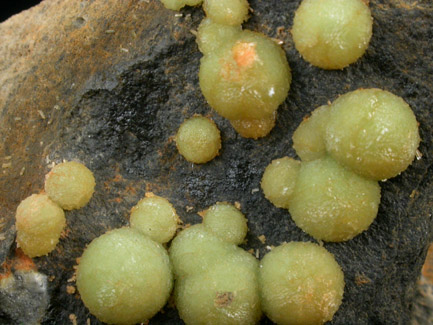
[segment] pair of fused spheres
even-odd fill
[[[309,62],[313,65],[325,69],[341,69],[356,61],[363,55],[367,48],[372,35],[372,18],[371,13],[366,1],[362,0],[303,0],[297,11],[296,9],[292,30],[291,31],[296,48],[305,60]]]
[[[34,257],[46,255],[54,249],[66,224],[65,214],[63,210],[70,210],[80,208],[87,204],[94,192],[95,180],[91,171],[81,163],[71,161],[56,165],[46,176],[45,183],[45,193],[32,195],[21,202],[17,208],[16,215],[17,243],[24,253],[30,257]]]
[[[378,181],[396,176],[407,168],[414,159],[420,140],[416,118],[409,106],[403,99],[388,92],[378,89],[362,89],[340,96],[331,106],[323,106],[314,111],[311,117],[303,121],[293,135],[294,148],[303,163],[287,157],[275,160],[266,168],[262,181],[262,188],[266,197],[278,207],[288,208],[296,225],[315,238],[327,241],[346,241],[367,229],[376,217],[380,200],[380,188]]]
[[[131,210],[130,224],[132,228],[122,228],[108,232],[92,241],[82,255],[77,272],[77,286],[84,304],[99,320],[109,323],[122,324],[131,324],[144,322],[154,316],[166,303],[173,285],[173,278],[171,264],[166,250],[161,244],[170,241],[175,234],[179,223],[179,218],[170,202],[164,198],[153,195],[148,195],[137,203]]]
[[[180,232],[173,241],[170,248],[170,256],[176,277],[175,294],[175,302],[181,318],[187,324],[256,324],[261,317],[260,301],[258,279],[258,261],[250,254],[237,246],[243,241],[247,232],[247,224],[245,216],[236,208],[232,205],[227,203],[217,203],[206,211],[204,215],[203,223],[192,226]]]

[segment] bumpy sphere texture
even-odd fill
[[[420,140],[417,121],[415,116],[408,104],[401,98],[389,92],[378,89],[361,89],[346,94],[340,97],[332,103],[329,121],[326,131],[326,146],[329,153],[342,164],[350,168],[357,173],[366,177],[377,180],[383,180],[396,176],[407,168],[415,157]]]
[[[305,60],[316,66],[326,69],[341,69],[354,62],[363,55],[368,46],[372,33],[372,17],[369,8],[363,0],[303,0],[296,12],[293,25],[292,32],[293,39],[296,47]]]
[[[266,198],[276,206],[282,208],[288,208],[291,197],[295,188],[296,182],[301,164],[300,162],[288,157],[283,157],[272,161],[266,168],[261,181],[261,186]]]
[[[247,0],[204,0],[203,8],[207,16],[215,22],[220,24],[233,26],[240,25],[247,20],[248,16],[248,11],[249,5]]]
[[[219,237],[225,241],[231,243],[238,245],[242,243],[244,240],[248,230],[246,217],[236,207],[228,203],[217,203],[208,209],[204,217],[203,224],[206,230]]]
[[[65,226],[66,222],[64,213],[62,209],[44,194],[34,194],[20,202],[16,212],[17,243],[24,253],[30,257],[35,257],[45,255],[52,251],[58,243],[61,233]]]
[[[165,243],[172,239],[175,234],[179,222],[179,218],[170,202],[164,198],[157,196],[150,197],[146,197],[141,200],[132,208],[130,220],[131,227],[136,229],[148,236],[153,240],[159,243]]]
[[[364,178],[341,166],[330,157],[324,158],[302,164],[297,181],[295,190],[290,200],[289,211],[297,226],[315,238],[321,240],[338,242],[348,240],[367,229],[376,217],[380,200],[380,187],[376,181]]]
[[[118,324],[133,324],[143,322],[149,319],[164,306],[170,294],[172,288],[173,280],[169,258],[165,249],[159,244],[153,241],[136,230],[129,228],[121,228],[106,233],[91,242],[81,257],[77,272],[77,286],[84,303],[91,313],[103,322]]]
[[[217,156],[221,147],[221,139],[219,130],[213,121],[203,116],[195,116],[183,122],[178,131],[176,137],[176,144],[180,154],[187,160],[194,163],[205,163],[211,160]]]
[[[45,181],[45,190],[49,197],[61,207],[66,210],[78,209],[86,205],[90,200],[94,192],[95,183],[95,179],[91,171],[87,167],[80,163],[74,161],[57,164],[46,176]]]
[[[179,10],[183,7],[188,5],[189,6],[194,6],[199,5],[204,1],[202,0],[161,0],[161,1],[166,8],[169,9],[178,11]]]
[[[331,320],[341,304],[344,290],[344,277],[343,272],[331,253],[324,248],[312,243],[292,242],[275,248],[262,259],[259,276],[262,304],[265,314],[274,322],[278,324],[298,325],[311,324],[321,324]]]

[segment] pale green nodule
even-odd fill
[[[21,202],[17,208],[16,215],[17,244],[28,257],[34,257],[46,255],[52,251],[58,243],[61,233],[66,225],[66,221],[64,211],[45,194],[33,194]]]
[[[273,41],[262,34],[245,30],[240,33],[238,37],[230,40],[225,45],[211,53],[204,56],[201,60],[199,79],[202,92],[211,107],[224,117],[233,120],[270,118],[287,96],[290,87],[291,73],[284,51]]]
[[[82,300],[91,313],[97,317],[100,321],[112,324],[132,324],[144,322],[152,317],[164,306],[168,299],[173,285],[173,277],[169,258],[165,249],[159,244],[134,229],[128,228],[121,228],[108,232],[92,241],[88,246],[81,257],[77,271],[77,286]]]
[[[244,240],[248,230],[247,221],[244,215],[234,206],[231,204],[222,202],[214,205],[207,210],[203,220],[203,224],[207,231],[208,231],[227,242],[238,245],[242,243]]]
[[[248,15],[249,5],[247,0],[204,0],[203,8],[205,12],[207,17],[218,23],[223,25],[238,26],[248,19]]]
[[[372,35],[372,27],[373,21],[369,7],[363,0],[303,0],[297,11],[296,9],[292,30],[291,31],[296,48],[306,61],[310,62],[313,65],[325,69],[341,69],[356,61],[363,55],[367,48]]]
[[[219,130],[213,121],[205,117],[197,115],[183,122],[176,135],[176,145],[180,154],[187,160],[194,163],[205,163],[211,160],[217,156],[221,147],[221,139]]]
[[[332,103],[331,108],[329,122],[326,129],[326,149],[337,161],[361,175],[376,180],[384,180],[396,176],[407,168],[415,157],[420,140],[417,121],[413,112],[407,103],[401,98],[389,92],[378,89],[361,89],[344,94]]]
[[[367,179],[338,164],[332,157],[326,157],[302,164],[298,176],[295,189],[290,199],[289,208],[290,214],[296,225],[316,239],[335,242],[345,241],[350,239],[367,229],[376,217],[380,200],[380,187],[377,181]]]
[[[232,40],[239,36],[242,30],[241,26],[232,26],[219,24],[208,18],[203,19],[198,28],[196,41],[198,45],[200,51],[204,54],[211,54],[217,50],[227,42]]]
[[[295,131],[292,137],[293,143],[293,147],[300,158],[304,162],[315,160],[324,157],[326,153],[325,135],[326,129],[329,119],[330,105],[325,105],[320,107],[319,107],[313,111],[310,117],[304,119]]]
[[[153,240],[159,243],[165,243],[171,240],[175,234],[179,223],[179,218],[174,208],[167,199],[157,196],[153,196],[149,197],[146,197],[139,201],[136,206],[133,207],[131,211],[130,221],[131,227],[138,230],[149,237]]]
[[[295,188],[296,182],[301,165],[302,164],[298,161],[288,157],[283,157],[272,161],[266,168],[261,181],[261,187],[266,198],[276,206],[282,208],[289,208],[290,197],[291,197]]]
[[[262,307],[266,315],[274,322],[278,324],[296,325],[313,324],[322,324],[331,320],[341,304],[344,291],[344,275],[334,256],[324,248],[312,243],[296,242],[291,242],[277,247],[265,255],[261,262],[259,275]]]
[[[45,176],[45,191],[50,198],[62,208],[66,210],[79,209],[86,205],[90,200],[94,192],[95,183],[95,179],[92,172],[87,167],[80,163],[73,161],[61,163],[53,167],[51,171]]]

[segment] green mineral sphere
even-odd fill
[[[166,8],[169,9],[178,11],[183,7],[187,5],[190,6],[195,6],[199,5],[204,1],[202,0],[161,0],[161,1]]]
[[[420,140],[416,118],[408,104],[401,98],[389,92],[378,89],[360,89],[346,94],[335,100],[331,107],[330,118],[326,132],[326,146],[328,151],[337,161],[363,176],[376,180],[383,180],[396,176],[407,168],[414,159]]]
[[[95,183],[95,179],[91,171],[87,167],[80,163],[73,161],[58,164],[45,176],[45,190],[48,196],[63,209],[67,210],[78,209],[86,205],[90,200],[94,192]]]
[[[266,168],[261,181],[261,186],[266,198],[276,206],[282,208],[289,208],[289,202],[295,188],[296,182],[301,164],[300,162],[288,157],[284,157],[272,161]]]
[[[247,0],[204,0],[203,8],[207,16],[215,22],[220,24],[233,26],[240,25],[248,19],[248,13],[249,5]]]
[[[261,317],[261,313],[258,282],[258,262],[250,255],[256,262],[252,265],[237,263],[224,263],[216,265],[205,273],[198,273],[180,281],[176,284],[175,295],[175,301],[180,316],[185,323],[189,325],[195,324],[212,325],[229,324],[233,325],[256,324]]]
[[[224,46],[210,54],[205,55],[201,60],[199,78],[201,90],[211,107],[224,117],[232,120],[269,118],[286,98],[290,87],[291,73],[284,51],[271,39],[261,34],[249,31],[242,31],[237,38],[228,42]]]
[[[205,117],[197,115],[183,122],[178,131],[176,137],[176,145],[181,155],[187,160],[194,163],[205,163],[211,160],[217,156],[221,147],[221,139],[219,130],[213,121]]]
[[[131,227],[136,229],[148,236],[153,240],[159,243],[165,243],[172,239],[176,232],[179,222],[179,218],[170,202],[164,198],[157,196],[153,196],[149,197],[146,197],[141,200],[132,208],[130,220]]]
[[[112,324],[132,324],[144,322],[156,314],[165,304],[171,292],[173,280],[169,258],[165,249],[159,244],[153,241],[136,230],[129,228],[120,228],[106,233],[91,242],[81,257],[77,272],[77,286],[82,299],[88,310],[101,321]]]
[[[45,194],[33,194],[21,202],[17,208],[16,217],[17,243],[24,253],[30,257],[34,257],[46,255],[54,249],[58,242],[66,223],[64,211]]]
[[[262,259],[260,267],[259,277],[262,307],[265,314],[274,322],[278,324],[296,325],[313,324],[322,324],[331,320],[341,304],[344,290],[344,275],[334,256],[324,248],[312,243],[291,242],[275,248]]]
[[[241,26],[231,26],[219,24],[208,18],[203,19],[198,28],[196,41],[198,45],[200,51],[204,54],[209,54],[217,50],[227,42],[237,37],[242,30]]]
[[[296,225],[316,239],[336,242],[345,241],[350,239],[367,229],[376,217],[380,200],[380,187],[376,181],[367,179],[354,173],[338,164],[335,160],[329,157],[325,157],[311,162],[302,163],[297,180],[295,189],[290,199],[289,210]]]
[[[216,263],[225,259],[236,250],[236,246],[227,242],[207,231],[203,224],[199,224],[190,227],[180,232],[173,240],[169,251],[174,270],[176,277],[180,278],[202,272],[208,269]]]
[[[300,52],[304,59],[314,65],[324,69],[341,69],[356,61],[363,55],[367,48],[372,34],[372,24],[373,22],[370,10],[365,0],[303,0],[296,12],[292,30],[292,34],[296,49]]]
[[[325,133],[329,118],[330,106],[324,105],[314,110],[309,118],[304,119],[295,131],[292,138],[293,142],[293,147],[296,151],[297,155],[305,162],[314,160],[325,156],[326,154]]]
[[[247,221],[244,215],[236,207],[231,204],[222,202],[223,203],[217,203],[208,209],[204,217],[203,224],[207,231],[208,231],[227,242],[237,245],[241,244],[245,238],[248,229],[247,225]]]

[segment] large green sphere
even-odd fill
[[[316,66],[326,69],[341,69],[354,62],[363,55],[368,46],[372,33],[372,17],[368,6],[364,0],[304,0],[296,11],[292,31],[292,35],[296,48],[305,60]]]
[[[262,34],[249,31],[241,31],[236,38],[232,39],[216,51],[202,57],[199,75],[200,86],[203,94],[210,105],[214,109],[222,116],[232,120],[270,118],[287,96],[290,87],[291,73],[284,51],[272,40]]]
[[[312,243],[291,242],[275,248],[262,259],[259,274],[262,308],[266,315],[277,324],[294,325],[321,324],[331,320],[341,304],[344,290],[344,275],[333,255],[324,248]]]
[[[129,228],[122,228],[108,232],[92,241],[82,255],[77,272],[77,286],[84,303],[91,313],[103,322],[118,324],[132,324],[144,322],[156,314],[165,304],[170,294],[173,283],[173,278],[169,258],[165,249],[160,245],[136,230]]]
[[[291,215],[297,226],[318,240],[338,242],[348,240],[367,229],[376,217],[380,200],[380,187],[377,181],[367,179],[343,167],[329,157],[310,162],[302,163],[297,180],[295,189],[290,199],[289,210]]]
[[[346,94],[340,97],[332,103],[329,121],[326,131],[326,146],[328,151],[337,161],[361,175],[376,180],[383,180],[396,176],[407,168],[415,157],[420,140],[416,118],[408,104],[401,98],[389,92],[378,89],[360,89]]]

